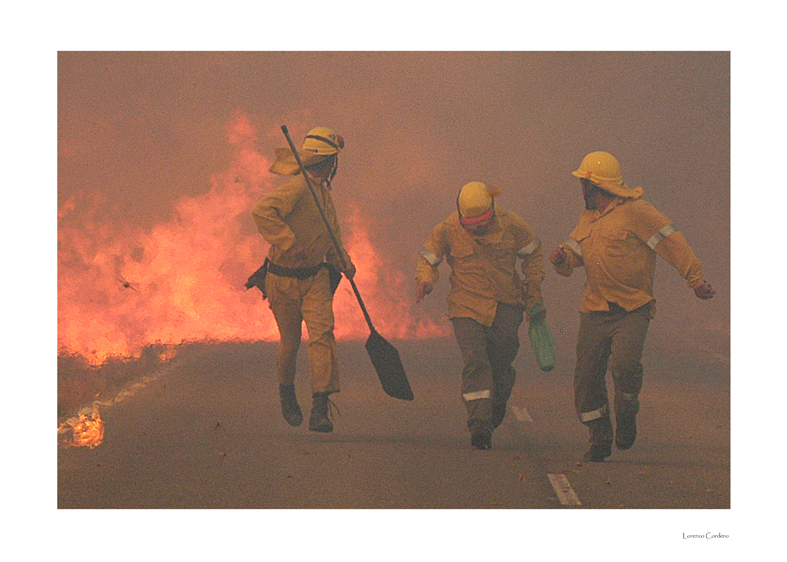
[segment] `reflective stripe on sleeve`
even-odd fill
[[[563,245],[567,246],[569,248],[573,251],[579,256],[581,257],[582,253],[580,245],[578,242],[571,238],[570,238],[565,241]]]
[[[534,252],[540,245],[540,240],[536,237],[532,242],[522,248],[517,252],[517,256],[522,259],[526,258]]]
[[[599,409],[587,412],[580,412],[579,415],[580,421],[584,423],[599,419],[607,416],[608,409],[608,405],[606,404]]]
[[[434,253],[433,253],[424,246],[419,253],[426,259],[428,263],[434,267],[436,267],[443,261],[437,258]]]
[[[651,249],[655,249],[655,246],[665,238],[678,230],[673,224],[671,224],[664,227],[651,237],[647,243],[647,244]]]
[[[470,401],[487,398],[491,398],[491,390],[482,390],[480,391],[465,393],[462,395],[465,401]]]

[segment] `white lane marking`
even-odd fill
[[[556,492],[560,503],[564,505],[581,505],[581,504],[576,494],[572,488],[565,475],[561,474],[548,474],[549,480]]]
[[[534,421],[530,415],[526,407],[520,408],[512,405],[511,408],[519,422],[532,422]]]

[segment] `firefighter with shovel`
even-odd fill
[[[451,268],[451,290],[448,298],[449,314],[464,363],[462,374],[462,398],[467,410],[472,446],[482,450],[491,448],[492,431],[502,423],[515,381],[515,371],[512,365],[520,346],[518,331],[527,309],[530,322],[541,321],[546,314],[541,297],[541,283],[544,277],[544,263],[539,240],[521,217],[510,211],[495,206],[496,191],[477,181],[464,185],[457,196],[457,211],[434,228],[420,252],[416,272],[416,303],[431,292],[439,277],[438,266],[445,259]],[[524,278],[520,278],[515,268],[519,259]]]
[[[643,199],[643,187],[630,188],[623,180],[619,161],[609,152],[598,151],[587,154],[573,175],[580,179],[585,205],[576,227],[565,242],[551,251],[549,259],[558,274],[569,277],[576,267],[584,266],[587,278],[583,289],[574,378],[575,407],[580,421],[588,427],[590,447],[583,457],[587,462],[601,462],[612,453],[613,429],[605,376],[609,373],[614,385],[613,409],[616,421],[614,441],[619,450],[632,448],[637,434],[636,416],[639,410],[639,395],[643,381],[642,354],[649,323],[656,313],[653,288],[657,255],[675,268],[699,299],[710,299],[716,293],[703,277],[700,263],[685,239],[668,218]]]
[[[277,352],[276,363],[282,414],[290,426],[299,426],[304,418],[295,393],[296,356],[301,342],[301,325],[304,320],[309,334],[308,349],[310,380],[313,402],[309,423],[309,430],[324,433],[333,431],[333,424],[329,417],[329,395],[340,391],[336,346],[334,335],[333,292],[341,279],[339,271],[349,279],[355,275],[355,267],[343,246],[337,217],[331,195],[331,183],[337,171],[339,153],[344,146],[343,139],[328,127],[317,127],[308,132],[296,156],[291,148],[276,148],[276,161],[269,170],[274,173],[293,177],[260,200],[252,211],[258,230],[271,245],[264,269],[267,273],[261,284],[277,323],[281,337]]]

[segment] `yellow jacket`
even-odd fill
[[[607,311],[611,302],[629,311],[654,302],[653,291],[656,255],[660,256],[676,269],[692,289],[704,283],[699,261],[683,236],[667,217],[646,201],[638,198],[616,198],[604,211],[586,210],[580,215],[578,224],[562,247],[566,252],[568,259],[554,269],[561,275],[570,276],[574,268],[584,265],[587,277],[579,312]],[[651,307],[651,315],[655,315],[655,309]]]
[[[450,318],[465,317],[472,318],[484,325],[491,326],[495,316],[498,302],[502,302],[526,307],[541,297],[541,283],[544,277],[544,263],[539,240],[522,218],[512,212],[497,208],[495,221],[490,231],[481,236],[473,236],[460,225],[458,213],[454,213],[434,228],[419,255],[416,271],[416,282],[427,282],[433,284],[439,279],[438,267],[445,257],[452,270],[450,277],[451,289],[448,299]],[[517,257],[522,259],[521,269],[525,279],[520,278],[516,270]]]
[[[255,206],[252,211],[258,230],[271,245],[268,258],[277,265],[291,268],[316,266],[324,261],[341,268],[341,262],[308,186],[302,175],[293,177],[260,200]],[[350,260],[343,245],[336,213],[329,190],[323,185],[312,181],[322,208],[326,215],[346,261]],[[296,242],[306,248],[308,256],[307,262],[295,263],[288,251]]]

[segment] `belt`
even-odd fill
[[[647,317],[651,318],[651,309],[654,305],[654,301],[651,301],[631,311],[628,311],[623,307],[611,301],[608,301],[609,311],[598,311],[601,313],[610,315],[636,313],[643,314]]]
[[[269,272],[275,275],[283,277],[296,278],[302,280],[315,276],[323,267],[327,267],[328,263],[322,263],[315,266],[302,268],[289,268],[277,265],[269,261],[266,257],[267,268]]]

